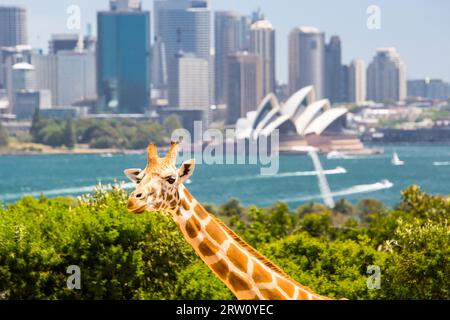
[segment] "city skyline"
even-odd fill
[[[328,1],[290,3],[290,11],[281,3],[274,4],[267,0],[234,1],[214,0],[211,4],[211,10],[230,10],[245,14],[250,14],[259,7],[267,19],[272,22],[277,33],[276,44],[277,78],[280,83],[287,83],[287,68],[288,34],[295,26],[315,26],[325,33],[327,42],[332,35],[340,35],[343,49],[342,55],[344,64],[349,64],[352,59],[362,59],[367,63],[371,61],[378,47],[395,47],[408,67],[407,78],[412,79],[428,77],[450,80],[450,58],[450,42],[428,36],[432,33],[439,34],[450,29],[450,21],[445,16],[446,8],[450,9],[450,2],[435,0],[433,6],[427,5],[420,1],[414,1],[414,5],[405,1],[390,3],[386,1],[352,1],[344,6]],[[51,34],[70,32],[66,27],[67,7],[74,4],[81,7],[83,28],[89,22],[96,29],[95,12],[108,6],[108,0],[89,1],[85,0],[69,1],[64,0],[51,4],[52,10],[48,10],[47,0],[43,0],[38,3],[31,3],[25,0],[1,0],[0,5],[20,5],[27,8],[29,41],[32,46],[47,50]],[[365,24],[369,15],[366,12],[367,7],[373,4],[381,8],[381,30],[369,30]],[[153,11],[153,1],[143,1],[143,9]]]

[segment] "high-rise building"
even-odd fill
[[[51,94],[49,90],[20,90],[15,93],[14,102],[14,107],[13,111],[17,118],[22,119],[31,119],[36,109],[49,109],[51,106]]]
[[[406,83],[405,66],[395,48],[382,48],[377,50],[376,56],[372,59],[374,60],[369,64],[367,71],[367,98],[376,102],[394,102],[404,100],[406,97]]]
[[[141,0],[110,0],[110,9],[114,11],[128,11],[141,10]]]
[[[77,102],[96,98],[96,64],[95,53],[88,51],[84,52],[70,51],[60,51],[57,56],[57,95],[56,106],[67,106]]]
[[[241,41],[242,19],[241,15],[237,13],[228,11],[217,11],[215,14],[215,87],[215,100],[216,104],[223,104],[225,101],[226,90],[225,86],[226,76],[226,66],[228,57],[230,54],[234,54],[241,50],[240,45]]]
[[[446,100],[450,98],[450,84],[445,82],[441,79],[427,79],[427,93],[426,97],[431,100]]]
[[[10,80],[11,78],[12,66],[17,63],[21,62],[25,62],[30,63],[30,56],[32,52],[31,46],[27,45],[18,45],[11,47],[0,47],[0,89],[8,89],[8,76]]]
[[[262,94],[263,89],[262,78],[262,63],[261,58],[259,55],[246,52],[243,52],[228,56],[227,91],[227,124],[235,124],[238,119],[246,116],[247,112],[254,111],[257,107],[263,97]]]
[[[24,45],[28,44],[27,25],[26,15],[26,11],[23,7],[4,6],[0,6],[0,47],[12,47],[18,45]]]
[[[60,51],[70,51],[77,50],[81,51],[85,49],[94,49],[91,47],[95,46],[95,40],[89,33],[84,38],[81,34],[71,33],[65,34],[53,34],[49,43],[49,54],[56,54]]]
[[[359,59],[355,59],[350,63],[349,70],[349,102],[353,102],[358,103],[364,102],[366,99],[366,71],[365,64],[364,60]]]
[[[52,54],[56,54],[60,51],[71,51],[76,49],[79,43],[79,35],[75,33],[76,34],[53,34],[49,42],[49,53]]]
[[[170,91],[176,88],[178,80],[176,77],[177,73],[175,60],[180,52],[192,54],[199,58],[207,60],[209,65],[210,80],[213,80],[213,73],[211,59],[211,12],[207,0],[154,0],[155,24],[155,36],[164,43],[165,58],[167,65],[167,76],[169,96],[172,95]]]
[[[339,86],[339,101],[337,102],[349,102],[350,98],[349,97],[349,89],[350,67],[347,65],[341,65],[341,69],[340,67],[341,73],[340,80],[341,82]]]
[[[265,96],[275,91],[276,84],[275,65],[276,64],[275,57],[275,31],[271,23],[267,20],[258,20],[251,25],[251,38],[250,51],[260,56],[262,61],[262,68],[263,72],[262,74],[263,90],[262,94]]]
[[[111,1],[110,11],[102,11],[97,13],[97,90],[99,99],[99,108],[104,111],[124,113],[145,113],[150,109],[150,12],[142,11],[136,1],[117,1]]]
[[[407,96],[413,98],[424,98],[432,100],[446,100],[450,98],[450,83],[445,82],[441,79],[434,79],[424,78],[426,79],[407,80]]]
[[[176,77],[177,81],[176,86],[170,91],[169,100],[169,105],[179,109],[198,110],[202,110],[206,112],[209,110],[209,88],[210,84],[209,73],[209,61],[195,56],[191,54],[179,54],[175,62]]]
[[[297,27],[289,34],[289,57],[288,61],[289,65],[289,93],[293,94],[305,86],[313,85],[315,90],[317,99],[324,98],[325,88],[324,78],[325,74],[325,66],[324,55],[325,51],[324,44],[324,33],[320,32],[317,28],[311,27]]]
[[[15,99],[16,93],[20,91],[35,90],[36,88],[35,67],[27,62],[20,62],[12,65],[11,71],[8,75],[8,85],[7,83],[9,102],[11,108],[12,106],[12,112],[14,112],[15,104],[16,103]]]
[[[37,90],[47,90],[51,92],[51,102],[53,106],[58,106],[58,70],[57,55],[49,54],[44,54],[41,52],[33,52],[31,56],[31,64],[35,67],[36,87]]]
[[[345,95],[345,90],[343,87],[343,81],[342,77],[346,75],[342,65],[341,50],[341,39],[337,36],[332,36],[329,41],[325,47],[325,97],[329,99],[331,103],[341,102],[345,101],[343,95]]]
[[[159,37],[155,37],[155,39],[152,47],[151,62],[151,73],[152,93],[152,97],[159,99],[160,98],[167,99],[167,66],[165,50],[164,42]]]

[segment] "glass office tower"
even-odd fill
[[[139,9],[129,8],[125,9],[98,12],[97,17],[98,32],[97,55],[97,87],[99,99],[99,111],[104,112],[131,113],[144,113],[149,110],[150,104],[150,15],[148,11],[143,11]]]

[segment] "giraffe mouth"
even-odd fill
[[[143,213],[146,209],[147,205],[146,203],[140,204],[137,203],[131,199],[128,202],[127,208],[130,212],[135,213]]]

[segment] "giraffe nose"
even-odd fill
[[[140,193],[135,194],[135,198],[139,200],[143,198],[143,193],[139,192]]]

